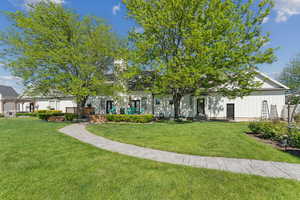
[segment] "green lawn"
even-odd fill
[[[243,199],[251,200],[262,199],[300,199],[300,182],[290,180],[265,178],[261,177],[228,173],[224,172],[173,165],[133,158],[101,150],[80,142],[60,133],[56,130],[66,124],[48,123],[37,120],[26,119],[10,120],[0,119],[0,200],[37,199],[61,199],[65,200],[70,199],[123,199],[139,199],[143,200],[152,199],[213,199],[220,199],[224,200]]]
[[[194,123],[177,124],[171,123],[137,124],[113,124],[91,125],[87,128],[93,133],[118,141],[156,149],[195,155],[210,156],[254,159],[263,160],[279,161],[283,162],[300,163],[300,158],[278,150],[271,146],[258,141],[244,133],[248,130],[247,123],[208,122],[196,122]]]

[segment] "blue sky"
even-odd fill
[[[276,53],[278,59],[275,63],[259,66],[260,70],[273,77],[276,77],[289,60],[298,53],[300,53],[300,0],[275,0],[276,5],[268,19],[266,19],[263,25],[263,30],[271,33],[271,42],[265,47],[279,47]],[[66,7],[70,7],[80,14],[85,15],[89,14],[98,16],[104,18],[120,36],[126,37],[129,30],[134,28],[134,23],[126,18],[126,11],[120,0],[51,0],[57,3],[63,3]],[[35,3],[42,0],[1,0],[0,9],[2,11],[13,11],[22,9],[26,9],[26,3]],[[14,87],[19,91],[21,91],[22,87],[21,81],[17,78],[12,76],[12,75],[0,65],[0,84],[9,85]],[[0,15],[0,30],[4,30],[9,24],[5,16]]]

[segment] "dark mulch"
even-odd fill
[[[247,133],[245,133],[252,137],[261,142],[271,145],[275,148],[280,150],[284,152],[286,152],[292,155],[300,157],[300,150],[299,148],[289,147],[283,147],[281,143],[277,141],[272,140],[263,138],[261,135],[262,134],[256,134],[249,132]]]

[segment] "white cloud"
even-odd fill
[[[22,90],[24,87],[22,83],[22,79],[18,77],[14,76],[13,76],[4,68],[4,64],[0,63],[0,85],[4,85],[11,86],[17,90],[18,92],[22,91]]]
[[[262,23],[264,24],[268,22],[269,21],[269,17],[265,17]]]
[[[9,0],[10,3],[17,7],[20,7],[26,9],[30,9],[30,5],[32,5],[36,4],[40,2],[51,2],[59,4],[62,4],[66,2],[66,0]]]
[[[24,3],[27,4],[35,4],[41,2],[47,2],[47,1],[55,3],[60,4],[64,3],[64,0],[24,0]]]
[[[8,75],[4,76],[6,75],[2,76],[0,76],[0,85],[12,86],[17,92],[21,92],[22,91],[24,87],[22,83],[22,79],[18,77]]]
[[[120,11],[121,7],[120,3],[117,5],[113,6],[112,11],[113,14],[115,15]]]
[[[134,30],[136,33],[143,33],[144,31],[145,30],[141,27],[135,27]]]
[[[277,15],[276,18],[276,22],[284,22],[288,20],[288,18],[294,15],[299,15],[300,13],[300,0],[275,0],[275,10]]]

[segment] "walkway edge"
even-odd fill
[[[267,177],[292,179],[300,181],[300,164],[294,164],[282,162],[263,161],[257,160],[214,157],[209,157],[188,155],[164,151],[141,147],[129,144],[126,144],[110,140],[101,136],[97,136],[87,131],[84,124],[73,124],[60,129],[59,131],[81,141],[92,145],[98,148],[113,152],[116,152],[125,155],[161,162],[189,166],[199,168],[213,169],[238,173],[255,175]]]

